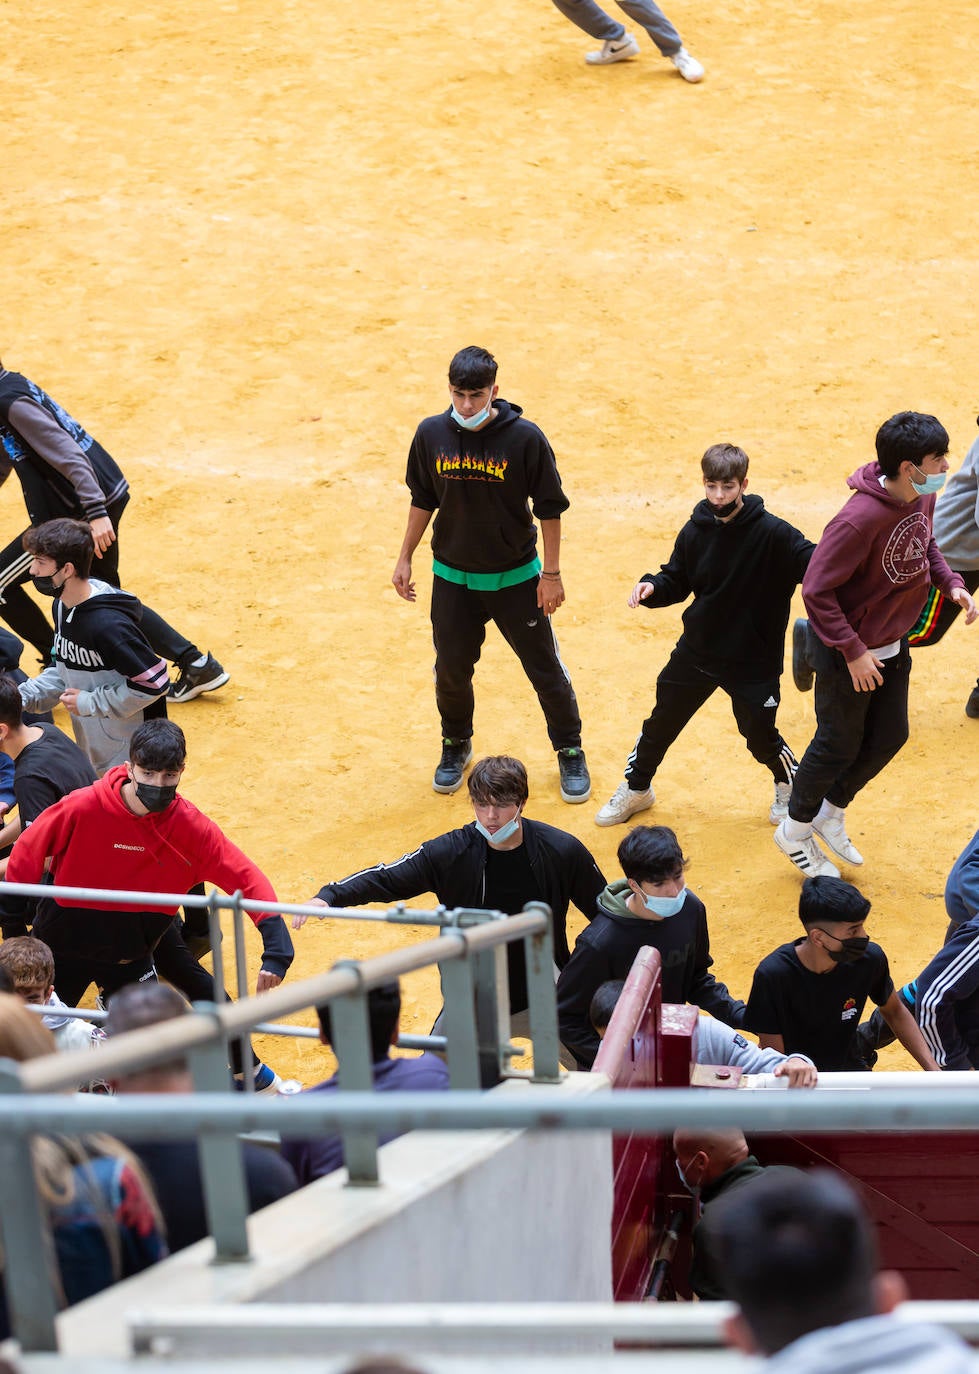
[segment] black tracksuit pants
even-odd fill
[[[444,738],[466,740],[472,738],[474,702],[472,679],[485,637],[486,624],[492,620],[518,658],[538,696],[554,750],[581,746],[581,720],[569,673],[560,658],[551,620],[536,604],[538,577],[497,591],[486,592],[469,589],[436,575],[433,580],[431,615],[436,656],[435,669],[436,698]]]

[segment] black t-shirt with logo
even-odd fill
[[[826,973],[815,973],[805,967],[796,953],[805,936],[796,941],[782,945],[761,961],[755,972],[744,1025],[756,1034],[782,1035],[786,1054],[801,1053],[810,1057],[820,1071],[829,1072],[858,1067],[847,1056],[868,998],[879,1006],[888,1000],[894,989],[886,956],[881,947],[871,942],[862,958],[851,964],[839,964]]]
[[[520,914],[527,902],[542,899],[538,883],[533,872],[525,844],[511,850],[497,850],[488,845],[485,873],[485,903],[488,908],[502,911],[510,915]],[[527,987],[526,965],[523,942],[519,941],[507,944],[509,994],[511,1015],[527,1010],[529,1002]]]

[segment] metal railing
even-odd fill
[[[55,1300],[46,1259],[50,1251],[46,1218],[37,1193],[29,1146],[30,1135],[50,1131],[71,1135],[100,1129],[137,1138],[198,1138],[205,1208],[218,1262],[248,1259],[247,1193],[235,1112],[259,1100],[230,1093],[228,1045],[275,1019],[329,1003],[340,1095],[368,1096],[374,1083],[367,1001],[369,990],[413,971],[437,965],[442,975],[446,1054],[451,1088],[475,1095],[485,1076],[495,1080],[521,1050],[510,1044],[505,945],[520,940],[525,950],[534,1082],[556,1084],[560,1074],[550,910],[544,903],[530,903],[521,916],[473,909],[409,911],[400,904],[388,914],[330,910],[329,916],[439,927],[438,938],[362,961],[339,961],[331,971],[231,1003],[196,1005],[197,1014],[126,1033],[98,1048],[99,1077],[111,1080],[185,1056],[194,1082],[193,1103],[223,1102],[233,1113],[219,1123],[191,1122],[173,1113],[185,1100],[175,1097],[73,1099],[53,1096],[91,1080],[92,1056],[89,1048],[19,1064],[0,1060],[0,1221],[6,1253],[17,1258],[4,1274],[12,1330],[26,1350],[56,1349]],[[244,986],[243,917],[249,910],[324,915],[323,908],[248,901],[241,896],[156,894],[9,884],[10,892],[116,905],[206,906],[210,918],[216,982],[222,987],[219,914],[223,908],[234,912],[238,988]],[[378,1182],[377,1131],[368,1125],[340,1126],[350,1184],[369,1185]],[[141,1114],[132,1132],[126,1122],[128,1104],[141,1099],[153,1122]],[[292,1099],[269,1102],[279,1112],[267,1123],[275,1130]],[[39,1127],[33,1111],[49,1106],[46,1124]],[[167,1125],[176,1118],[181,1123],[172,1137]]]

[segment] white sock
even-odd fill
[[[194,660],[190,666],[197,668],[201,668],[205,666],[207,662],[207,653],[204,653],[198,658]]]
[[[813,831],[812,823],[794,820],[790,817],[783,822],[786,838],[795,841],[802,841],[812,837]]]
[[[815,819],[823,821],[842,821],[845,815],[845,809],[828,802],[825,798],[822,803]]]

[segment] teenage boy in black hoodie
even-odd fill
[[[630,594],[629,606],[662,607],[694,598],[683,614],[683,633],[656,684],[656,701],[629,758],[624,780],[595,818],[601,827],[623,822],[654,803],[651,780],[673,742],[702,705],[721,687],[730,697],[735,720],[751,754],[771,772],[775,790],[768,817],[775,826],[786,816],[796,759],[775,725],[791,595],[801,581],[815,546],[797,529],[766,511],[761,497],[746,495],[749,458],[739,447],[724,443],[709,447],[701,461],[705,494],[680,532],[670,558],[658,574],[645,574]]]
[[[169,680],[166,662],[150,647],[140,627],[141,605],[132,595],[89,576],[95,549],[91,526],[81,521],[58,518],[30,531],[24,536],[26,549],[31,553],[30,574],[36,590],[53,598],[55,631],[54,664],[19,687],[24,706],[33,711],[51,709],[60,702],[69,712],[76,739],[99,775],[128,759],[130,738],[144,719],[165,715]]]
[[[662,962],[662,1002],[673,1004],[692,1002],[730,1026],[740,1027],[746,1009],[712,973],[705,905],[686,887],[683,872],[686,862],[674,832],[663,826],[637,827],[630,831],[618,847],[617,856],[625,877],[608,885],[599,898],[597,915],[578,937],[573,952],[557,983],[559,1038],[583,1069],[590,1069],[601,1041],[588,1016],[592,997],[602,982],[626,978],[639,950],[647,945],[659,950]]]
[[[474,697],[471,678],[491,619],[517,655],[539,699],[559,765],[561,796],[568,803],[584,803],[590,795],[590,780],[581,743],[581,719],[568,672],[560,658],[550,618],[566,599],[560,572],[560,517],[568,507],[550,444],[537,426],[522,418],[521,408],[498,397],[496,360],[484,348],[466,347],[455,355],[449,366],[450,409],[419,424],[409,452],[406,481],[412,495],[407,528],[392,580],[399,595],[408,602],[416,599],[411,559],[436,509],[432,536],[433,578],[431,615],[436,653],[435,684],[443,738],[442,755],[433,780],[434,791],[447,794],[457,791],[472,755]],[[537,536],[530,505],[542,528],[543,566],[537,552]]]

